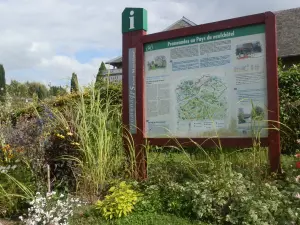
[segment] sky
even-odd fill
[[[300,7],[300,0],[254,0],[250,1],[240,0],[133,0],[111,0],[107,1],[101,0],[0,0],[0,63],[5,67],[7,84],[13,79],[20,81],[37,81],[49,85],[69,85],[72,72],[77,73],[80,85],[86,85],[94,80],[101,62],[120,56],[122,51],[121,14],[125,7],[142,7],[148,11],[148,33],[153,33],[161,31],[184,16],[197,24],[201,24],[268,11],[274,11]]]

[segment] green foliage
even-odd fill
[[[67,94],[67,90],[64,88],[60,86],[50,86],[49,93],[50,96],[60,96],[65,95]]]
[[[11,82],[8,86],[7,84],[7,91],[11,97],[16,98],[25,97],[29,97],[29,89],[28,91],[29,85],[28,87],[29,82],[25,83],[22,83],[15,80],[11,80]]]
[[[3,102],[5,101],[6,93],[6,85],[5,72],[4,68],[2,64],[0,64],[0,101]]]
[[[7,91],[9,95],[14,99],[12,100],[23,100],[23,102],[25,101],[24,98],[31,98],[35,95],[37,95],[38,99],[42,100],[49,96],[49,92],[47,88],[44,84],[37,82],[28,82],[22,83],[15,80],[12,80],[10,84],[8,85],[7,86]]]
[[[60,96],[53,99],[45,99],[43,103],[40,103],[36,105],[31,104],[26,106],[16,108],[13,113],[13,119],[16,120],[20,117],[25,116],[32,117],[36,117],[36,112],[43,113],[44,109],[43,105],[45,104],[52,109],[59,111],[64,111],[65,108],[78,106],[79,102],[83,99],[84,103],[88,107],[92,101],[91,100],[91,96],[95,94],[93,88],[88,88],[82,93],[70,93],[66,95]],[[115,106],[119,106],[122,102],[122,90],[120,84],[111,84],[99,93],[99,99],[105,99],[109,98],[111,104]]]
[[[0,134],[0,216],[10,216],[14,214],[22,212],[22,210],[26,209],[26,202],[32,195],[32,190],[34,189],[34,185],[32,184],[33,178],[30,168],[25,159],[23,149],[11,147],[9,144],[5,144],[3,137],[1,139],[1,131]]]
[[[280,122],[285,125],[281,125],[281,149],[283,153],[289,154],[293,154],[299,149],[299,145],[297,142],[298,139],[300,139],[300,99],[300,65],[295,65],[287,69],[283,68],[279,68],[279,84],[280,106]]]
[[[71,86],[70,91],[73,92],[78,92],[79,90],[79,85],[77,75],[76,73],[72,73],[71,82]]]
[[[76,157],[80,157],[80,153],[79,149],[80,145],[78,142],[78,138],[74,133],[73,128],[65,127],[61,124],[57,123],[56,126],[54,123],[51,127],[51,130],[48,135],[44,135],[44,140],[43,144],[44,152],[44,159],[46,164],[49,165],[51,173],[50,175],[51,185],[51,189],[54,190],[54,189],[61,192],[76,192],[76,174],[79,173],[78,168],[76,168],[76,161],[63,157],[69,156]]]
[[[122,217],[115,220],[106,220],[101,217],[96,216],[92,215],[80,214],[74,216],[70,221],[70,225],[88,225],[92,224],[111,225],[208,225],[208,224],[196,221],[191,221],[188,219],[181,218],[174,215],[168,214],[160,214],[154,213],[144,212],[142,213],[133,213],[129,215],[126,217]]]
[[[98,71],[96,78],[96,80],[95,84],[96,88],[98,88],[103,85],[104,81],[103,83],[104,72],[106,71],[106,67],[104,63],[105,62],[101,62],[101,64]]]
[[[105,219],[112,219],[119,218],[123,216],[127,216],[130,212],[131,213],[140,196],[140,194],[132,189],[130,185],[123,181],[118,186],[114,186],[109,189],[109,195],[106,195],[104,200],[102,201],[97,201],[96,205],[96,209],[100,210],[100,211],[102,215]]]
[[[38,82],[26,82],[26,86],[28,86],[28,93],[30,97],[34,97],[35,94],[37,96],[39,100],[46,99],[44,98],[48,97],[48,91],[47,87],[43,84]]]
[[[92,198],[100,193],[107,185],[109,180],[120,175],[120,171],[124,168],[125,155],[123,150],[122,135],[121,113],[120,106],[114,104],[115,98],[109,90],[104,91],[95,90],[93,86],[88,92],[80,93],[77,99],[72,102],[70,107],[65,107],[56,113],[56,118],[63,127],[67,126],[73,129],[74,133],[78,139],[79,145],[80,157],[72,155],[64,157],[68,160],[72,160],[76,163],[77,167],[81,172],[77,174],[76,179],[78,183],[78,191]],[[103,99],[101,96],[107,96]]]
[[[192,218],[209,223],[222,224],[257,224],[261,225],[266,224],[274,225],[289,224],[299,224],[297,216],[298,211],[297,206],[299,203],[293,206],[294,201],[290,200],[295,196],[290,192],[284,193],[278,189],[276,185],[263,181],[261,185],[257,185],[246,177],[239,173],[233,172],[227,172],[225,176],[217,173],[210,172],[210,174],[203,177],[202,181],[181,183],[169,181],[153,184],[142,188],[143,198],[135,208],[145,211],[164,213],[171,213],[179,216]]]

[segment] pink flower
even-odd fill
[[[294,156],[297,158],[300,158],[300,153],[298,153]]]

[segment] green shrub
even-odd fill
[[[298,139],[300,139],[300,65],[295,65],[287,69],[279,69],[279,84],[280,106],[280,122],[286,126],[281,126],[281,149],[283,153],[289,154],[293,154],[299,149],[299,145],[297,142]]]
[[[32,117],[36,117],[36,112],[43,114],[45,110],[44,104],[51,108],[51,110],[56,109],[54,110],[62,111],[66,108],[75,106],[79,102],[83,99],[86,104],[89,105],[92,103],[91,98],[94,94],[94,87],[87,87],[83,93],[72,93],[54,98],[46,99],[44,101],[37,104],[32,104],[24,108],[17,108],[12,112],[13,113],[9,112],[5,115],[7,116],[11,113],[11,120],[17,120],[23,116]],[[96,97],[100,99],[105,99],[110,98],[112,105],[121,105],[122,101],[122,90],[120,84],[111,84],[107,86],[102,87],[100,95]]]
[[[102,201],[97,201],[96,205],[96,209],[100,210],[101,213],[104,218],[108,219],[112,219],[119,218],[123,216],[127,216],[130,212],[131,213],[140,196],[140,194],[132,189],[130,185],[125,182],[121,182],[118,186],[114,186],[109,189],[109,195],[105,196],[105,199]]]
[[[144,196],[135,208],[145,211],[174,214],[179,216],[192,218],[209,223],[222,224],[246,224],[244,225],[257,224],[261,225],[268,224],[272,225],[291,224],[298,224],[298,220],[297,216],[299,203],[295,203],[296,200],[294,191],[298,189],[293,189],[282,191],[275,185],[261,179],[260,184],[255,183],[248,178],[239,173],[227,171],[225,174],[211,172],[204,176],[202,180],[183,183],[178,183],[171,181],[167,181],[155,184],[151,183],[148,187],[145,183],[141,185],[141,191]]]
[[[18,214],[25,210],[27,205],[26,201],[32,196],[32,192],[35,188],[34,181],[30,168],[24,159],[23,153],[25,152],[21,149],[12,148],[9,144],[4,144],[3,140],[0,139],[0,216],[11,216],[15,214]]]
[[[69,159],[65,159],[66,155],[80,158],[80,153],[79,149],[80,145],[78,142],[78,137],[76,137],[73,130],[68,127],[65,127],[60,124],[56,125],[53,125],[52,131],[47,135],[45,135],[45,140],[43,146],[45,153],[45,164],[48,164],[50,168],[51,190],[56,190],[62,192],[76,192],[76,175],[80,172],[76,166],[76,161]]]

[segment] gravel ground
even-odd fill
[[[17,223],[9,221],[1,219],[0,220],[0,225],[14,225]]]

